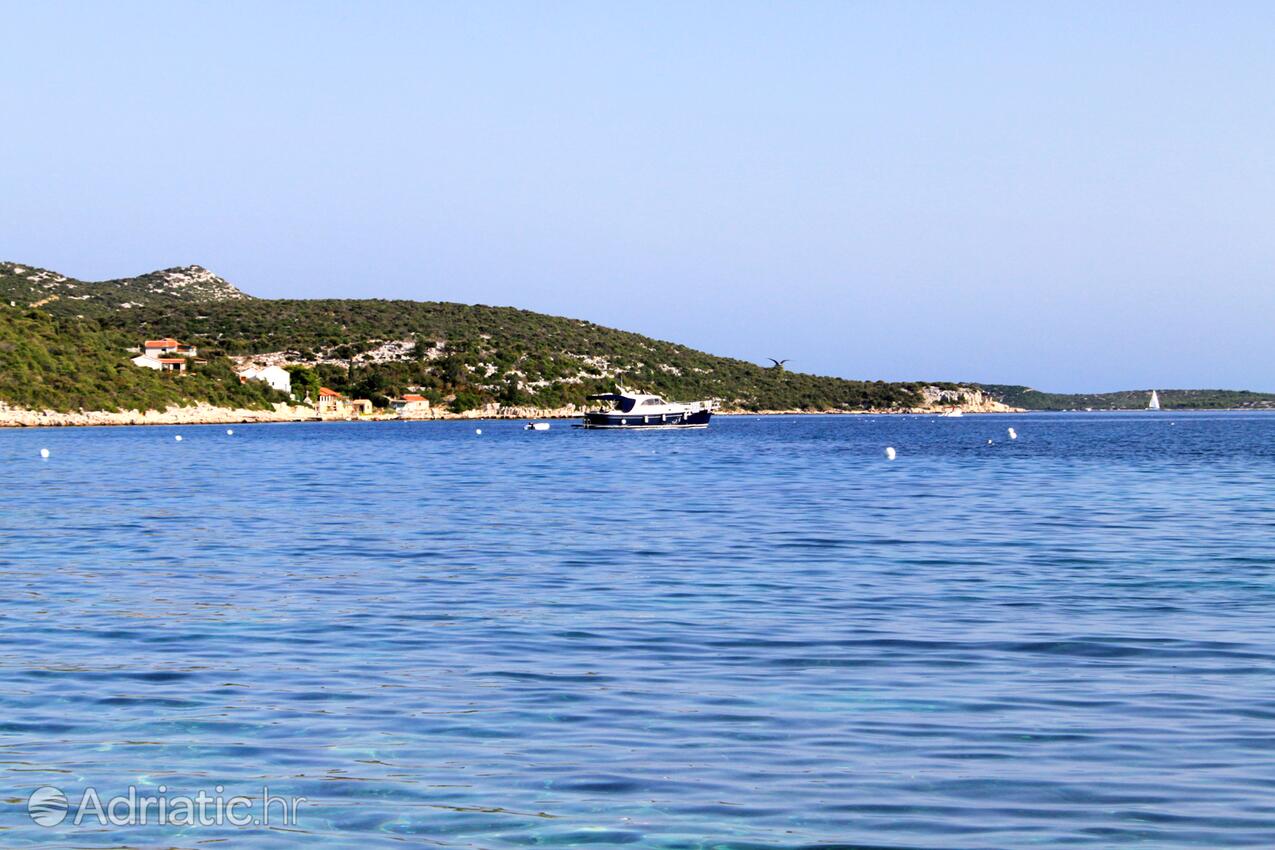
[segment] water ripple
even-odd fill
[[[1169,415],[727,418],[702,433],[523,432],[518,423],[437,423],[265,426],[184,429],[181,444],[164,428],[33,430],[0,433],[0,478],[11,496],[0,511],[0,768],[6,779],[0,821],[4,847],[362,847],[645,847],[669,850],[983,850],[1026,847],[1270,848],[1275,830],[1275,639],[1275,416],[1177,413]],[[214,787],[308,797],[296,828],[36,827],[26,815],[26,795],[41,785],[113,795],[163,785],[180,794]]]

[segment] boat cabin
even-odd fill
[[[655,395],[637,394],[606,393],[588,396],[588,400],[602,402],[601,407],[624,413],[660,412],[650,410],[651,408],[668,407],[669,403],[660,397]],[[606,408],[606,403],[610,403],[611,407]]]

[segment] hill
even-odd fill
[[[984,392],[1010,406],[1033,410],[1125,410],[1146,409],[1152,389],[1093,394],[1064,394],[1041,392],[1026,386],[978,384]],[[1238,390],[1158,389],[1158,394],[1162,409],[1275,409],[1275,394]]]
[[[134,340],[116,331],[101,330],[85,320],[57,316],[39,309],[0,306],[0,400],[8,405],[33,410],[79,411],[162,410],[170,405],[187,405],[201,400],[218,406],[257,409],[268,409],[272,402],[287,400],[258,382],[241,384],[225,358],[212,358],[196,373],[179,378],[134,366],[126,349]]]
[[[390,397],[417,391],[457,412],[490,405],[552,409],[583,404],[586,396],[622,385],[679,399],[714,398],[741,410],[899,410],[956,405],[988,409],[987,399],[1031,410],[1145,408],[1150,390],[1086,395],[1044,393],[1025,386],[847,380],[768,368],[593,323],[508,307],[375,299],[255,299],[200,265],[166,269],[134,277],[94,283],[15,263],[0,263],[0,304],[10,304],[0,317],[0,401],[55,410],[112,409],[196,402],[257,408],[280,398],[237,380],[232,368],[251,362],[300,368],[299,382],[311,388],[321,384],[384,407]],[[187,376],[163,375],[131,365],[128,352],[146,338],[174,337],[197,345],[207,361]],[[1227,390],[1160,390],[1164,408],[1275,408],[1275,395]]]
[[[128,279],[96,283],[75,280],[51,271],[0,263],[0,298],[56,316],[63,322],[85,322],[93,330],[112,333],[121,344],[136,346],[143,338],[176,337],[214,357],[309,366],[325,386],[382,404],[390,397],[415,390],[458,411],[493,403],[550,408],[582,403],[588,394],[611,390],[619,383],[681,399],[716,398],[741,409],[900,409],[926,404],[925,384],[855,381],[765,368],[740,360],[718,357],[675,344],[582,321],[507,307],[389,300],[273,300],[252,298],[200,266],[166,270]]]
[[[719,398],[744,409],[851,409],[905,407],[921,403],[920,385],[854,381],[763,368],[748,362],[706,354],[684,346],[586,322],[512,308],[449,303],[376,300],[259,300],[247,303],[178,304],[114,315],[107,324],[140,335],[172,334],[234,356],[258,355],[273,361],[313,364],[327,385],[374,399],[418,387],[436,402],[450,397],[456,409],[492,402],[550,408],[582,403],[587,394],[611,390],[617,384],[638,387],[675,398]]]
[[[33,306],[46,308],[57,314],[93,318],[106,317],[118,311],[144,307],[153,308],[184,303],[232,301],[244,301],[249,297],[220,277],[198,265],[160,270],[131,278],[94,282],[79,281],[49,270],[0,261],[0,298],[14,306]]]

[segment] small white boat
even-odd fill
[[[958,418],[963,416],[963,412],[958,409],[953,409],[944,412],[941,415],[942,418]]]
[[[1147,409],[1150,410],[1157,411],[1161,409],[1161,406],[1157,391],[1152,390],[1149,402]]]
[[[545,431],[550,430],[550,423],[538,422],[530,422],[525,424],[524,430]]]

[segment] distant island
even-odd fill
[[[1028,386],[1017,386],[998,384],[976,384],[985,393],[1014,407],[1026,410],[1145,410],[1151,397],[1151,389],[1139,390],[1122,390],[1117,393],[1043,393]],[[1254,393],[1250,390],[1165,390],[1154,387],[1160,398],[1160,408],[1168,410],[1275,410],[1275,393]]]
[[[717,398],[729,412],[879,412],[1104,409],[1145,407],[1149,390],[1088,396],[1041,393],[1027,387],[927,381],[901,382],[861,381],[806,374],[708,354],[688,347],[582,321],[508,307],[375,299],[258,299],[200,266],[173,268],[119,280],[86,283],[42,268],[0,262],[0,424],[49,424],[323,418],[325,410],[342,418],[389,415],[412,417],[574,415],[588,395],[624,385],[676,399]],[[1217,390],[1160,390],[1163,407],[1275,407],[1275,395]]]
[[[1092,394],[1063,394],[1043,392],[1024,386],[976,384],[982,391],[1009,405],[1027,410],[1061,411],[1074,410],[1138,410],[1147,408],[1152,388]],[[1156,389],[1162,409],[1195,409],[1199,410],[1220,409],[1275,409],[1275,394],[1240,390],[1212,389]]]

